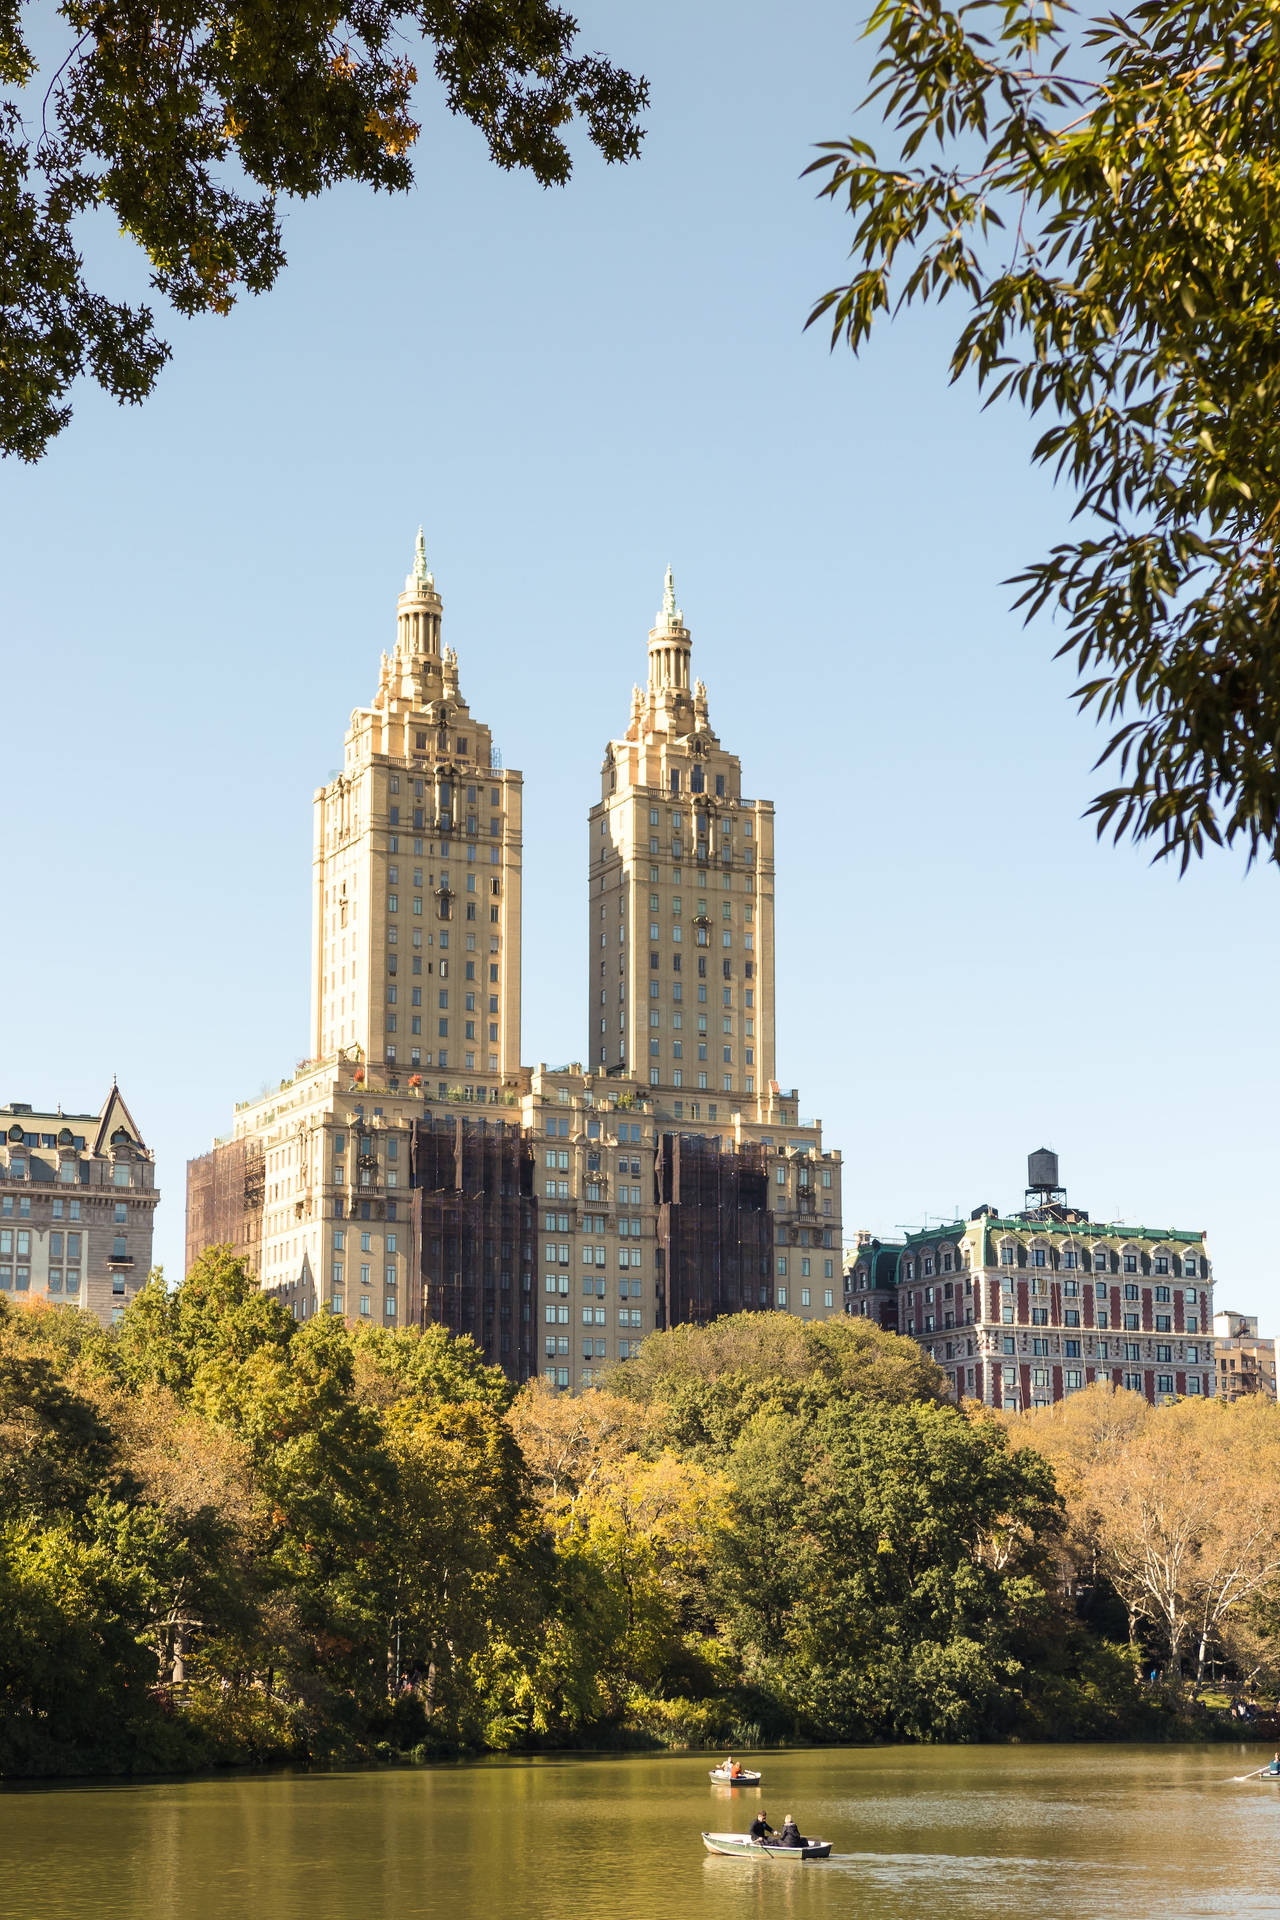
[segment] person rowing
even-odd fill
[[[1269,1775],[1280,1777],[1280,1752],[1277,1752],[1266,1770]]]
[[[749,1837],[754,1844],[764,1846],[775,1831],[768,1822],[765,1810],[762,1808],[753,1820],[749,1832]]]
[[[730,1755],[724,1763],[724,1769],[727,1776],[731,1779],[738,1779],[742,1773],[742,1766]]]

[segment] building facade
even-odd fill
[[[42,1112],[17,1101],[0,1108],[0,1292],[26,1304],[74,1305],[90,1312],[106,1327],[116,1321],[150,1272],[154,1214],[160,1195],[154,1181],[154,1161],[115,1083],[97,1114]]]
[[[1043,1149],[1030,1157],[1030,1181],[1023,1209],[1005,1216],[984,1204],[966,1220],[913,1232],[887,1251],[896,1272],[893,1320],[882,1266],[874,1289],[873,1246],[855,1248],[846,1263],[845,1311],[878,1312],[880,1321],[917,1340],[947,1374],[954,1395],[1016,1410],[1049,1405],[1099,1380],[1140,1392],[1153,1404],[1216,1391],[1212,1272],[1203,1232],[1092,1221],[1084,1210],[1069,1206],[1057,1180],[1057,1157]]]
[[[590,814],[588,969],[593,1047],[587,1062],[558,1067],[520,1065],[521,778],[495,765],[490,732],[460,700],[456,657],[443,643],[443,608],[420,541],[398,606],[396,649],[384,659],[373,704],[352,714],[342,772],[316,794],[311,1057],[272,1093],[236,1108],[232,1135],[188,1166],[187,1259],[227,1242],[299,1319],[321,1310],[388,1326],[440,1324],[470,1336],[517,1380],[539,1372],[567,1390],[590,1385],[656,1328],[761,1306],[822,1318],[840,1310],[841,1160],[774,1077],[772,805],[741,799],[738,765],[710,734],[705,689],[688,689],[690,643],[667,576],[665,609],[649,639],[650,693],[605,756],[605,794]]]
[[[1273,1400],[1277,1398],[1275,1339],[1260,1337],[1257,1317],[1224,1310],[1215,1314],[1213,1322],[1218,1394],[1230,1400],[1251,1394],[1261,1394]]]

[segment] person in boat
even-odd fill
[[[1276,1776],[1280,1777],[1280,1752],[1277,1752],[1267,1769],[1268,1773],[1272,1776]]]
[[[775,1834],[775,1830],[768,1822],[765,1812],[763,1807],[753,1820],[749,1832],[749,1836],[752,1842],[758,1845],[764,1845],[769,1838]]]
[[[727,1776],[732,1779],[738,1779],[742,1773],[742,1766],[729,1755],[724,1764],[724,1769]]]
[[[783,1829],[779,1835],[777,1844],[784,1847],[791,1847],[802,1848],[806,1843],[797,1826],[792,1815],[789,1813],[785,1816]]]

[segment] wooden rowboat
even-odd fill
[[[825,1859],[831,1854],[832,1843],[817,1839],[807,1840],[803,1847],[783,1847],[770,1842],[763,1845],[753,1842],[748,1835],[737,1833],[713,1833],[703,1832],[702,1837],[708,1852],[731,1857],[756,1857],[762,1854],[781,1860]]]
[[[710,1770],[710,1777],[714,1782],[736,1786],[754,1786],[760,1784],[762,1777],[761,1773],[743,1768],[736,1774],[731,1774],[723,1765]]]

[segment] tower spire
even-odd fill
[[[406,592],[421,594],[434,587],[434,579],[428,568],[423,527],[419,525],[416,537],[413,568],[406,580],[405,588]]]
[[[676,602],[673,569],[669,563],[666,570],[664,580],[663,604],[655,623],[669,627],[683,625],[682,611],[678,608]]]

